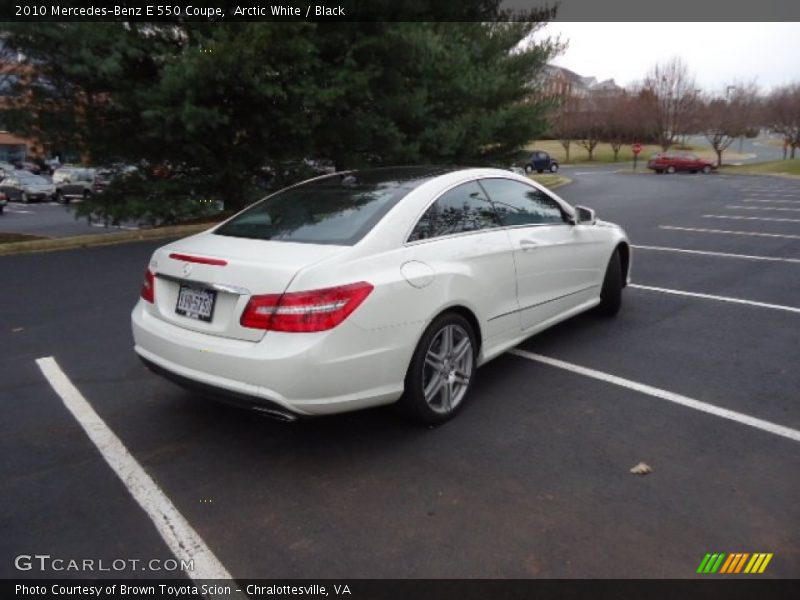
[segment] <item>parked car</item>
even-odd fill
[[[96,182],[97,171],[95,169],[74,167],[61,167],[54,172],[53,177],[53,182],[55,185],[55,198],[60,203],[68,203],[72,200],[77,199],[85,199],[97,191]]]
[[[55,193],[55,186],[45,178],[40,176],[34,175],[26,171],[15,170],[0,181],[0,191],[6,195],[9,200],[18,201],[25,203],[32,201],[42,201],[51,199]]]
[[[139,300],[131,315],[135,352],[150,369],[187,387],[222,395],[233,402],[285,420],[341,412],[397,402],[420,421],[436,425],[450,418],[460,409],[473,383],[476,368],[546,327],[592,308],[608,316],[618,312],[631,261],[629,241],[620,226],[596,220],[593,210],[571,205],[528,178],[505,170],[422,167],[399,167],[335,173],[284,188],[211,229],[156,249],[146,269]]]
[[[8,200],[6,195],[4,193],[0,192],[0,214],[2,214],[6,205]]]
[[[7,175],[10,175],[13,171],[18,170],[11,163],[0,161],[0,180]]]
[[[42,170],[40,166],[37,163],[29,161],[19,161],[15,163],[17,170],[22,170],[26,171],[35,175],[40,175]]]
[[[653,170],[657,173],[674,173],[678,171],[686,171],[694,173],[701,172],[707,174],[711,172],[717,168],[715,163],[707,159],[700,158],[696,154],[685,152],[666,152],[655,154],[648,162],[646,167]]]
[[[525,171],[528,173],[535,171],[539,173],[546,171],[553,173],[557,172],[559,168],[559,163],[546,152],[538,150],[534,150],[530,156],[528,162],[525,166]]]

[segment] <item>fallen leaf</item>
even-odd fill
[[[636,465],[630,469],[630,473],[640,475],[646,475],[652,472],[652,468],[644,462],[641,462]]]

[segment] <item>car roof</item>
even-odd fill
[[[452,172],[462,170],[466,167],[454,166],[427,165],[384,167],[340,171],[305,182],[310,185],[327,185],[331,183],[338,183],[352,177],[355,183],[367,185],[373,185],[385,182],[394,182],[399,183],[401,187],[412,189],[431,179]]]

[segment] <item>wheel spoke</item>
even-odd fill
[[[442,380],[445,381],[443,397],[442,408],[446,411],[451,410],[453,401],[453,383],[448,380]]]
[[[445,379],[437,370],[434,374],[423,391],[426,401],[430,404],[439,393],[445,381]]]
[[[471,343],[469,337],[464,337],[458,344],[455,348],[453,352],[454,356],[454,362],[460,361],[465,358],[468,350],[471,346]]]
[[[455,382],[461,385],[467,385],[469,382],[469,376],[457,370],[454,374],[454,378]]]
[[[431,351],[425,356],[425,364],[431,367],[438,372],[443,368],[443,361],[441,357],[434,355]]]
[[[444,331],[443,348],[443,353],[446,355],[451,353],[453,349],[453,326],[447,326]]]

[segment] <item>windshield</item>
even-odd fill
[[[410,177],[411,173],[388,170],[381,173],[377,170],[372,172],[339,173],[283,190],[261,201],[215,230],[214,234],[248,238],[322,244],[353,245],[366,235],[374,226],[396,203],[426,178]]]

